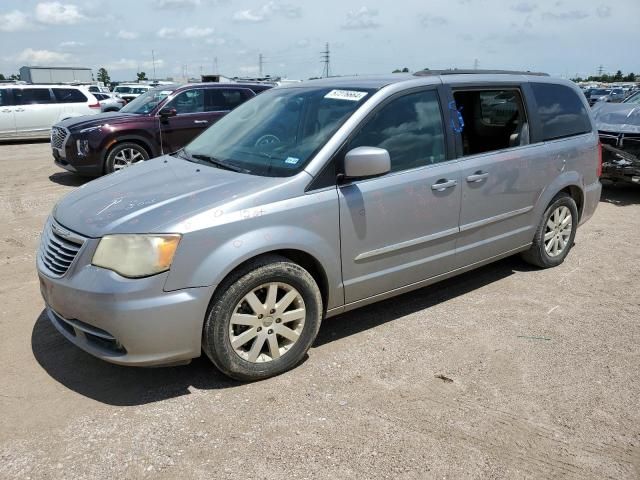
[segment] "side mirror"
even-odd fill
[[[344,174],[346,178],[368,178],[383,175],[389,172],[391,168],[389,152],[385,149],[374,147],[358,147],[351,150],[345,155],[344,164]]]
[[[159,112],[160,117],[164,119],[175,116],[177,115],[177,111],[175,108],[169,107],[163,107]]]

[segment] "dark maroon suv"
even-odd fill
[[[235,107],[271,87],[263,84],[228,84],[204,83],[178,86],[174,85],[164,85],[151,90],[132,101],[118,112],[70,118],[53,126],[51,133],[51,147],[56,164],[72,172],[90,176],[97,176],[124,168],[134,163],[178,150]]]

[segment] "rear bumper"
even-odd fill
[[[602,189],[602,185],[600,181],[596,181],[596,182],[590,185],[586,186],[584,193],[584,202],[582,214],[580,218],[580,224],[582,224],[589,220],[593,215],[599,203],[601,195]]]
[[[60,278],[51,278],[45,274],[46,270],[38,258],[38,271],[42,296],[45,301],[47,314],[54,327],[68,340],[85,351],[108,362],[124,365],[151,366],[183,362],[200,356],[202,328],[213,287],[192,288],[168,292],[162,290],[168,273],[135,280],[126,279],[110,271],[89,265],[71,270]]]

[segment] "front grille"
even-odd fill
[[[56,223],[52,222],[44,231],[40,249],[40,256],[42,261],[49,271],[52,277],[61,277],[66,273],[76,257],[83,244],[83,240],[79,237],[66,231]]]
[[[54,126],[51,131],[51,145],[53,148],[62,149],[64,148],[64,144],[68,134],[67,130],[63,128]]]

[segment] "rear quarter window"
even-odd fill
[[[87,101],[87,97],[80,91],[76,89],[54,88],[53,90],[55,98],[58,103],[83,103]]]
[[[543,140],[552,140],[592,132],[592,127],[587,110],[578,94],[572,89],[564,85],[540,83],[531,83],[538,109],[538,115],[541,121]]]

